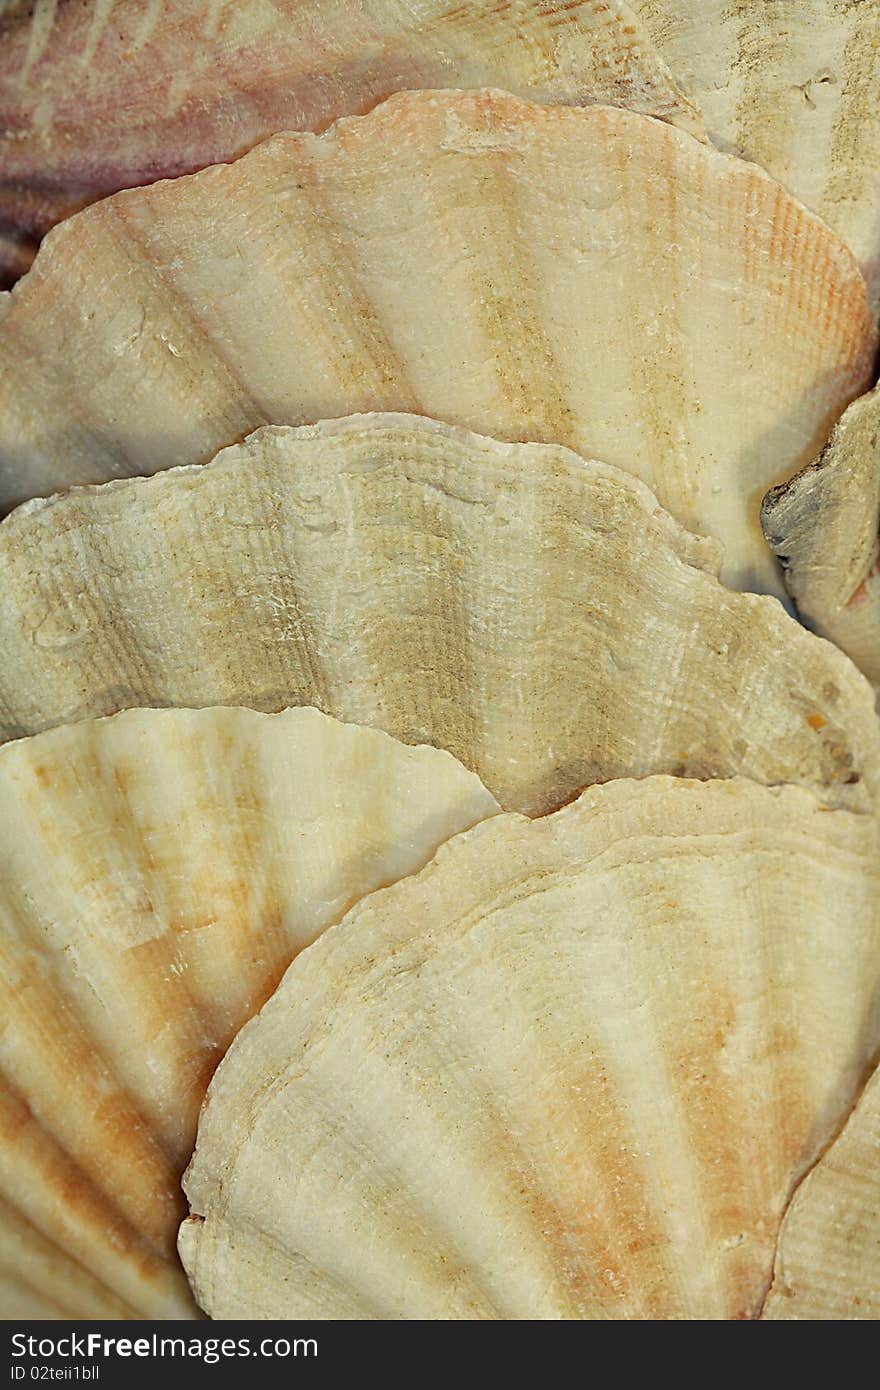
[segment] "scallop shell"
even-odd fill
[[[266,428],[211,463],[31,504],[0,526],[0,713],[6,736],[136,705],[240,704],[267,709],[307,703],[354,723],[375,725],[405,741],[445,747],[479,775],[503,806],[532,814],[554,809],[592,782],[663,771],[705,777],[743,773],[761,782],[803,780],[836,804],[875,805],[880,783],[880,746],[872,691],[844,656],[802,630],[774,599],[730,593],[712,576],[716,547],[678,528],[644,486],[627,475],[554,446],[502,444],[415,417],[368,415],[308,428]]]
[[[276,136],[232,165],[123,194],[88,209],[55,231],[0,322],[0,504],[69,485],[203,461],[262,422],[294,424],[365,410],[408,410],[501,437],[562,443],[640,476],[681,523],[724,542],[726,581],[733,587],[783,590],[759,528],[759,503],[767,489],[814,457],[835,417],[867,384],[876,338],[863,280],[844,246],[757,168],[719,154],[668,124],[612,107],[538,107],[500,93],[418,92],[396,96],[367,116],[340,122],[325,135]]]
[[[319,130],[339,116],[361,113],[397,89],[498,86],[538,101],[573,103],[603,101],[662,116],[698,134],[704,129],[699,114],[681,93],[627,5],[615,0],[584,0],[580,3],[481,0],[465,5],[429,0],[403,6],[384,0],[274,0],[270,8],[258,0],[238,0],[233,4],[188,0],[145,6],[138,0],[110,0],[109,5],[22,5],[0,20],[0,230],[5,225],[8,243],[5,257],[0,240],[0,268],[14,274],[26,247],[63,216],[107,193],[231,158],[277,130]]]
[[[880,563],[878,559],[878,527],[880,523],[880,386],[853,403],[838,422],[818,460],[788,483],[769,492],[761,513],[766,538],[783,563],[787,586],[803,618],[847,652],[873,683],[880,688]]]
[[[880,1320],[880,1072],[875,1072],[839,1138],[800,1186],[785,1217],[778,1248],[775,1279],[762,1316],[774,1320]]]
[[[820,214],[854,251],[868,278],[875,304],[880,300],[880,102],[880,2],[871,0],[736,0],[630,0],[630,4],[681,84],[700,107],[711,137],[719,146],[758,161],[800,200]]]
[[[0,1320],[125,1320],[139,1318],[141,1314],[57,1245],[51,1235],[40,1232],[14,1208],[0,1200]],[[166,1314],[189,1319],[196,1315],[191,1299],[182,1290],[162,1309]]]
[[[839,1123],[880,1034],[880,928],[875,824],[871,818],[827,810],[800,788],[767,789],[739,780],[702,785],[663,778],[591,789],[570,806],[540,822],[502,815],[449,842],[420,874],[368,898],[296,961],[261,1015],[242,1031],[215,1075],[201,1116],[196,1151],[184,1182],[193,1215],[182,1226],[178,1245],[197,1298],[213,1317],[362,1319],[731,1318],[756,1316],[770,1279],[776,1233],[791,1187]]]
[[[65,1296],[85,1299],[89,1287],[144,1317],[193,1316],[194,1309],[173,1246],[183,1206],[178,1181],[192,1151],[200,1102],[211,1073],[240,1025],[259,1008],[295,954],[363,894],[419,868],[447,836],[498,810],[476,779],[442,751],[406,748],[379,732],[341,725],[312,709],[271,716],[231,709],[199,711],[137,711],[44,734],[0,749],[0,981],[3,1021],[0,1051],[0,1250],[16,1249],[36,1302],[52,1312],[75,1264],[86,1270],[85,1282]]]

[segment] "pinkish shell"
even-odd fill
[[[319,130],[341,115],[360,114],[391,93],[408,88],[498,86],[546,103],[618,103],[667,118],[699,134],[703,125],[694,107],[682,96],[627,5],[614,0],[458,4],[432,0],[413,7],[377,0],[355,5],[347,0],[174,0],[112,0],[86,5],[40,0],[35,4],[0,5],[0,279],[22,274],[40,237],[60,218],[108,193],[226,160],[280,129]]]

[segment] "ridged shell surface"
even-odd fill
[[[444,839],[498,809],[475,778],[442,751],[404,747],[380,732],[341,725],[312,709],[271,716],[228,709],[197,711],[136,711],[55,731],[0,749],[0,1292],[6,1316],[193,1317],[195,1310],[173,1246],[183,1204],[178,1182],[192,1150],[200,1102],[211,1074],[237,1030],[264,1002],[293,956],[365,893],[421,867]]]
[[[774,1282],[762,1316],[774,1320],[880,1320],[880,1073],[874,1073],[838,1139],[802,1183],[785,1218],[779,1244]]]
[[[628,5],[615,0],[558,3],[539,0],[478,0],[464,5],[433,0],[403,5],[390,0],[238,0],[113,1],[84,5],[42,0],[30,5],[3,0],[0,13],[0,275],[14,276],[26,267],[36,239],[58,220],[108,192],[228,160],[278,130],[319,130],[339,116],[359,114],[396,90],[411,88],[496,86],[542,102],[619,104],[666,118],[698,134],[703,126],[697,110],[683,96]]]
[[[819,458],[788,483],[771,490],[763,504],[762,520],[765,536],[783,565],[787,586],[804,620],[847,652],[876,687],[880,687],[880,546],[877,529],[880,522],[880,390],[879,386],[853,403],[835,426]]]
[[[559,813],[536,822],[502,815],[449,842],[420,874],[370,897],[296,960],[262,1014],[241,1032],[211,1084],[185,1186],[193,1215],[181,1228],[180,1250],[200,1302],[214,1317],[360,1319],[725,1319],[757,1316],[770,1280],[778,1225],[792,1188],[846,1114],[879,1036],[880,931],[875,826],[871,818],[826,810],[803,790],[651,779],[593,789]]]
[[[78,483],[203,461],[262,423],[302,424],[361,411],[412,411],[503,438],[560,443],[640,476],[681,524],[724,543],[724,580],[735,588],[784,591],[760,531],[759,504],[766,490],[812,460],[841,409],[868,384],[876,337],[863,279],[844,245],[755,166],[722,155],[668,124],[614,107],[542,107],[496,92],[416,92],[395,96],[367,116],[339,122],[324,135],[278,135],[231,165],[118,195],[79,214],[54,232],[0,320],[0,507]]]
[[[446,748],[478,774],[504,807],[534,814],[557,808],[592,782],[663,772],[704,778],[742,773],[762,782],[804,781],[832,804],[876,805],[880,758],[872,689],[845,657],[801,628],[773,598],[731,593],[715,579],[716,547],[683,531],[632,476],[552,446],[502,444],[426,420],[395,416],[354,418],[301,429],[268,428],[204,466],[118,483],[23,508],[0,525],[0,639],[8,657],[0,675],[0,724],[7,737],[129,706],[239,704],[270,710],[305,703],[355,723],[375,725],[406,741]]]
[[[703,114],[710,137],[718,146],[757,161],[805,204],[819,213],[855,252],[869,282],[875,306],[880,298],[880,106],[880,3],[876,0],[661,0],[629,0],[657,48]]]

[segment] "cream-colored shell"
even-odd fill
[[[710,136],[719,146],[758,161],[800,200],[820,214],[854,251],[868,278],[875,303],[880,299],[880,71],[880,2],[874,0],[681,0],[629,0],[631,5],[680,83],[702,110]]]
[[[50,1233],[44,1234],[7,1203],[0,1200],[0,1321],[73,1319],[77,1320],[133,1319],[143,1316],[99,1278],[94,1276],[57,1244]],[[181,1288],[179,1296],[166,1307],[168,1314],[190,1319],[195,1314],[192,1303]]]
[[[800,788],[765,789],[740,780],[702,785],[664,778],[591,789],[569,807],[539,822],[502,815],[451,841],[421,873],[367,899],[296,961],[261,1014],[240,1033],[210,1086],[185,1187],[192,1212],[178,1243],[198,1301],[214,1317],[365,1319],[737,1318],[757,1315],[770,1278],[777,1227],[793,1185],[840,1123],[880,1034],[880,927],[876,827],[871,818],[827,810]]]
[[[774,1320],[880,1320],[880,1072],[875,1072],[838,1139],[800,1186],[785,1217],[778,1248],[774,1281],[762,1316]]]
[[[396,89],[498,86],[538,101],[574,103],[604,101],[661,116],[697,133],[703,129],[699,114],[680,92],[628,5],[618,0],[468,0],[426,0],[404,5],[391,0],[236,0],[174,0],[173,4],[112,0],[101,4],[17,5],[6,17],[0,3],[0,165],[0,276],[16,272],[36,237],[78,207],[116,189],[199,168],[236,155],[277,130],[321,129],[338,116],[362,113]]]
[[[379,726],[402,740],[446,748],[478,774],[504,807],[532,814],[554,809],[592,782],[662,772],[704,777],[744,774],[762,782],[800,781],[816,786],[833,804],[868,805],[880,791],[880,753],[872,690],[841,653],[802,630],[772,598],[730,593],[714,579],[715,547],[677,527],[643,485],[619,471],[551,446],[502,444],[415,417],[356,417],[315,427],[265,429],[204,468],[183,469],[32,504],[0,525],[0,725],[7,736],[135,705],[239,704],[268,709],[306,703],[353,722]]]
[[[561,443],[640,476],[681,523],[724,542],[724,578],[732,587],[780,590],[782,581],[759,530],[759,499],[814,456],[835,417],[867,385],[876,340],[864,282],[847,248],[758,168],[722,155],[666,123],[616,108],[540,107],[501,93],[415,92],[396,96],[365,117],[340,121],[326,135],[277,135],[232,165],[121,194],[87,210],[53,232],[0,322],[0,506],[82,482],[200,462],[262,423],[295,424],[374,410],[411,410],[503,438]]]
[[[311,709],[271,716],[228,710],[138,711],[58,730],[0,749],[0,1200],[0,1272],[8,1249],[48,1315],[97,1285],[97,1296],[148,1317],[193,1315],[189,1292],[173,1251],[182,1200],[178,1182],[192,1150],[199,1106],[212,1071],[241,1024],[260,1007],[293,957],[362,895],[422,866],[445,838],[498,810],[486,790],[445,752],[400,745],[380,732],[342,725]],[[88,1272],[76,1293],[69,1288],[71,1262]]]
[[[874,684],[880,688],[880,549],[877,544],[880,521],[880,386],[853,403],[838,422],[818,459],[787,484],[770,491],[761,510],[765,536],[783,564],[787,586],[803,618],[847,652]]]

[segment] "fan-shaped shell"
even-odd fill
[[[880,296],[880,107],[880,4],[873,0],[736,0],[629,0],[631,5],[682,86],[700,107],[711,137],[719,146],[758,161],[801,201],[819,213],[855,252],[871,286],[875,304]]]
[[[361,113],[399,89],[498,86],[541,102],[603,101],[662,116],[698,133],[703,129],[698,112],[681,94],[629,7],[618,0],[582,0],[578,4],[483,0],[463,5],[431,0],[404,6],[385,0],[272,0],[235,0],[234,5],[185,0],[146,6],[139,0],[113,0],[107,5],[0,5],[0,225],[7,233],[6,253],[0,237],[0,269],[14,273],[28,243],[63,216],[107,193],[231,158],[277,130],[320,129],[339,116]]]
[[[340,122],[324,135],[278,135],[232,165],[120,195],[83,212],[55,232],[0,323],[0,505],[67,485],[201,461],[261,423],[315,421],[362,410],[409,410],[502,437],[563,443],[642,477],[679,522],[724,542],[726,581],[739,588],[782,588],[757,520],[761,496],[815,455],[837,413],[866,386],[876,339],[863,280],[844,245],[757,168],[719,154],[669,125],[616,108],[539,107],[500,93],[417,92],[396,96],[367,116]]]
[[[787,586],[803,618],[847,652],[875,685],[880,687],[880,550],[877,533],[880,522],[880,386],[853,403],[838,422],[818,459],[788,483],[771,491],[763,503],[762,521],[766,537],[783,564]]]
[[[731,1318],[757,1315],[770,1279],[777,1226],[793,1184],[839,1123],[880,1034],[876,829],[872,818],[828,811],[801,789],[649,779],[591,789],[574,804],[539,822],[502,815],[449,842],[422,873],[368,898],[298,958],[261,1014],[238,1036],[210,1086],[185,1187],[194,1215],[181,1227],[180,1251],[199,1302],[216,1317],[419,1318]]]
[[[801,1184],[785,1217],[779,1243],[774,1281],[762,1316],[774,1320],[880,1320],[880,1072],[875,1072],[838,1139]]]
[[[271,717],[243,710],[137,711],[44,734],[0,749],[0,1199],[0,1251],[17,1246],[16,1260],[48,1312],[55,1311],[72,1262],[88,1271],[78,1298],[94,1283],[110,1308],[117,1301],[142,1316],[181,1316],[194,1310],[173,1249],[182,1200],[178,1184],[194,1142],[198,1109],[210,1075],[240,1025],[260,1007],[292,957],[363,894],[421,866],[444,839],[498,809],[476,779],[442,751],[404,747],[377,731],[343,726],[311,709]]]
[[[243,704],[268,709],[300,704],[447,749],[478,774],[505,808],[537,813],[559,806],[592,782],[663,771],[708,778],[742,772],[763,782],[798,780],[817,786],[830,802],[865,806],[878,792],[880,757],[872,691],[844,656],[802,630],[773,599],[730,593],[712,576],[716,548],[677,527],[644,486],[619,471],[552,446],[505,445],[415,417],[358,417],[315,427],[266,429],[204,468],[183,469],[28,506],[0,526],[0,640],[8,656],[0,677],[0,705],[7,735],[135,705]]]

